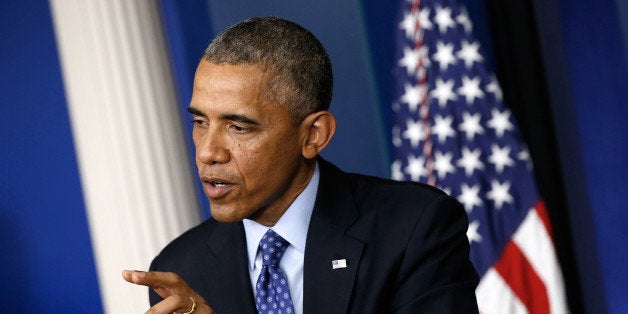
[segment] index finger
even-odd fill
[[[178,293],[187,295],[198,296],[176,273],[169,272],[147,271],[123,271],[123,278],[129,282],[140,285],[151,287],[157,294],[163,298],[165,298],[173,294],[177,294]]]
[[[134,271],[126,270],[122,272],[123,278],[130,283],[147,286],[153,288],[157,294],[164,299],[155,306],[150,313],[156,312],[161,313],[157,310],[169,309],[165,312],[172,312],[172,310],[187,308],[190,299],[193,299],[192,303],[198,304],[197,310],[206,309],[199,311],[205,313],[214,313],[212,309],[206,303],[203,297],[198,294],[193,290],[187,284],[180,276],[175,273],[169,272],[147,271]]]
[[[122,273],[123,278],[127,281],[135,284],[142,285],[154,288],[169,287],[174,287],[179,285],[183,283],[181,279],[177,274],[169,272],[146,271],[128,270],[124,270]]]

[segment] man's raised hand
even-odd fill
[[[162,272],[148,271],[150,272],[125,270],[122,273],[123,278],[127,281],[134,284],[146,286],[153,288],[157,294],[161,296],[164,300],[151,307],[146,313],[161,314],[179,313],[196,314],[213,314],[215,313],[202,297],[190,288],[177,274],[169,272]]]

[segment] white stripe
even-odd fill
[[[485,314],[527,314],[528,312],[526,308],[513,292],[508,284],[503,279],[494,268],[490,268],[482,278],[476,290],[476,295],[478,302],[480,313]]]
[[[106,313],[140,313],[148,310],[147,289],[126,283],[121,277],[122,269],[146,269],[152,259],[167,242],[200,220],[192,173],[178,110],[165,42],[159,19],[158,2],[113,0],[88,1],[76,0],[50,0],[78,161],[103,305]]]
[[[513,240],[526,258],[545,285],[547,291],[550,308],[550,313],[568,313],[565,296],[563,279],[552,241],[541,219],[536,210],[531,209],[519,228],[513,236]]]

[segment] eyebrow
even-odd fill
[[[220,116],[220,119],[238,122],[253,125],[260,125],[260,123],[243,115],[239,114],[224,114]],[[187,110],[190,114],[202,117],[206,117],[206,116],[203,112],[196,108],[192,107],[188,107]]]
[[[189,113],[193,115],[205,117],[206,115],[199,110],[193,107],[188,107],[187,110]]]
[[[243,115],[237,114],[224,114],[220,116],[221,119],[233,121],[252,125],[258,125],[260,124],[256,121],[251,119]]]

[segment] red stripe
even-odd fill
[[[539,200],[539,201],[534,207],[538,215],[542,221],[552,241],[554,241],[553,236],[551,224],[546,206],[543,200]]]
[[[506,246],[500,260],[494,266],[497,272],[501,275],[517,296],[526,307],[529,313],[540,314],[550,313],[549,303],[546,288],[544,284],[515,243],[510,241]]]
[[[424,141],[423,148],[423,155],[426,156],[425,165],[427,172],[427,184],[434,186],[436,186],[436,177],[434,173],[434,162],[432,140],[429,105],[428,106],[427,88],[425,95],[421,95],[422,99],[419,108],[419,115],[422,121],[422,125],[426,130],[425,136],[422,140]],[[427,72],[424,66],[424,55],[421,55],[416,69],[419,74],[418,77],[417,86],[427,86]],[[420,19],[416,18],[415,34],[415,49],[420,49],[424,43],[422,29],[421,31]],[[411,14],[417,14],[418,16],[421,5],[421,0],[412,0]]]

